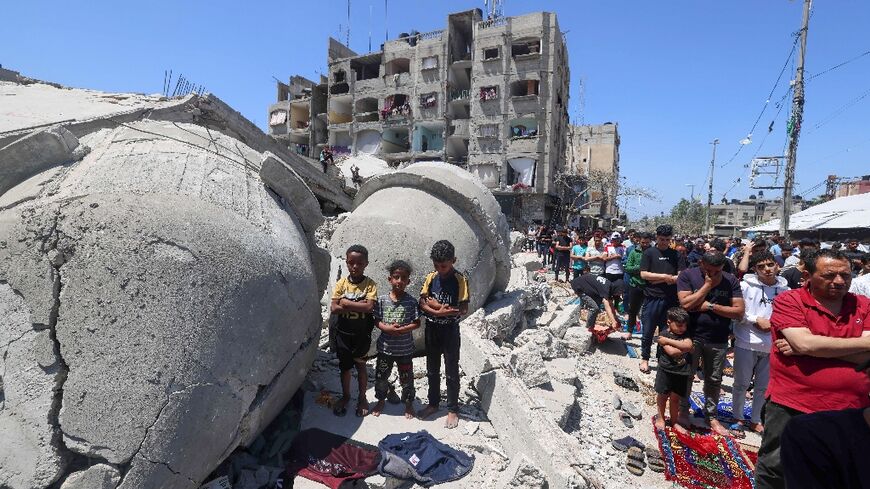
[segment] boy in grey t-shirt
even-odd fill
[[[389,388],[389,377],[395,362],[399,373],[399,380],[402,390],[401,399],[405,404],[405,417],[409,419],[414,417],[412,402],[415,396],[412,360],[415,348],[411,332],[420,326],[418,301],[404,291],[410,282],[411,266],[404,261],[396,260],[388,267],[391,290],[389,294],[379,296],[373,312],[381,333],[377,342],[378,353],[375,372],[375,394],[378,401],[372,412],[372,416],[379,416],[383,411]]]

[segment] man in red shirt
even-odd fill
[[[825,249],[804,258],[806,286],[780,295],[774,302],[770,321],[773,344],[770,359],[770,377],[763,417],[765,427],[755,475],[756,489],[785,488],[785,482],[780,457],[780,437],[787,422],[794,417],[815,412],[870,407],[870,379],[853,368],[870,358],[870,299],[848,293],[851,277],[851,264],[843,252]]]

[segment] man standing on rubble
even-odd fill
[[[673,230],[671,225],[660,225],[656,230],[656,246],[651,247],[644,251],[640,267],[640,276],[647,284],[644,290],[644,302],[642,308],[642,335],[640,372],[650,374],[649,362],[653,338],[657,328],[662,330],[666,329],[667,310],[678,305],[676,284],[679,267],[679,253],[670,247]]]

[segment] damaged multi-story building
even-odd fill
[[[515,225],[548,220],[559,205],[556,175],[563,171],[568,120],[567,108],[569,84],[568,55],[565,40],[554,13],[542,12],[512,17],[484,18],[480,8],[448,15],[446,28],[425,33],[409,32],[383,44],[380,51],[359,55],[333,39],[329,39],[328,76],[317,83],[294,76],[288,84],[278,83],[278,101],[269,108],[270,134],[285,141],[294,151],[315,158],[325,144],[336,154],[371,154],[397,167],[423,161],[443,161],[463,167],[475,175],[495,194],[507,216]]]
[[[567,131],[566,180],[570,187],[565,189],[572,222],[583,227],[594,227],[601,226],[609,229],[619,218],[619,209],[617,201],[620,177],[619,153],[620,137],[617,123],[608,122],[597,125],[571,125]]]

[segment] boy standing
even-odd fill
[[[573,275],[572,280],[576,279],[584,273],[585,266],[585,262],[583,259],[587,249],[587,239],[584,235],[579,235],[575,243],[572,247],[570,256],[572,263]]]
[[[423,420],[438,411],[440,403],[441,367],[441,356],[444,356],[447,389],[448,411],[445,427],[451,429],[458,426],[459,364],[460,343],[459,322],[461,317],[467,313],[469,301],[469,286],[466,277],[453,268],[456,261],[454,246],[446,239],[434,243],[430,254],[435,270],[427,275],[421,290],[420,307],[426,318],[425,342],[427,355],[428,405],[417,415]]]
[[[687,334],[688,313],[680,307],[673,307],[667,310],[667,330],[660,333],[658,341],[659,346],[657,354],[658,366],[654,387],[657,394],[657,403],[658,415],[655,422],[656,430],[662,430],[666,427],[665,416],[665,410],[668,406],[671,425],[675,431],[686,434],[687,430],[679,423],[679,411],[682,398],[686,393],[690,382],[690,353],[694,344]]]
[[[560,228],[554,242],[555,258],[555,264],[554,269],[555,275],[555,279],[558,283],[559,279],[560,271],[564,270],[566,283],[570,280],[569,274],[570,256],[572,244],[571,240],[568,235],[568,232],[566,228]]]
[[[771,342],[770,333],[770,318],[773,308],[773,301],[778,295],[790,290],[786,279],[777,275],[778,269],[774,255],[767,251],[763,251],[752,256],[750,263],[750,274],[745,275],[741,285],[745,306],[744,318],[735,324],[734,332],[736,339],[734,363],[733,410],[735,418],[743,424],[743,412],[747,390],[751,382],[754,384],[750,430],[760,433],[764,430],[761,424],[761,413],[764,405],[769,376]]]
[[[395,363],[399,373],[399,381],[402,388],[401,400],[405,403],[405,417],[411,419],[414,415],[412,404],[415,394],[413,382],[413,371],[412,358],[415,351],[413,338],[411,332],[421,326],[418,311],[418,302],[404,291],[410,281],[411,267],[406,261],[396,260],[388,268],[388,280],[391,286],[391,292],[379,297],[374,309],[374,316],[382,333],[378,339],[377,345],[378,355],[376,365],[375,394],[378,401],[371,414],[378,417],[383,410],[389,389],[389,376]]]
[[[344,416],[347,412],[346,407],[350,399],[351,368],[356,367],[358,379],[358,400],[356,415],[362,417],[368,414],[369,406],[365,395],[368,383],[365,357],[370,347],[373,319],[371,314],[377,297],[377,288],[375,282],[363,274],[368,264],[368,250],[360,245],[352,245],[347,249],[346,258],[348,276],[340,279],[335,286],[331,303],[331,314],[336,315],[335,332],[335,344],[341,375],[342,397],[333,408],[333,413],[337,416]]]

